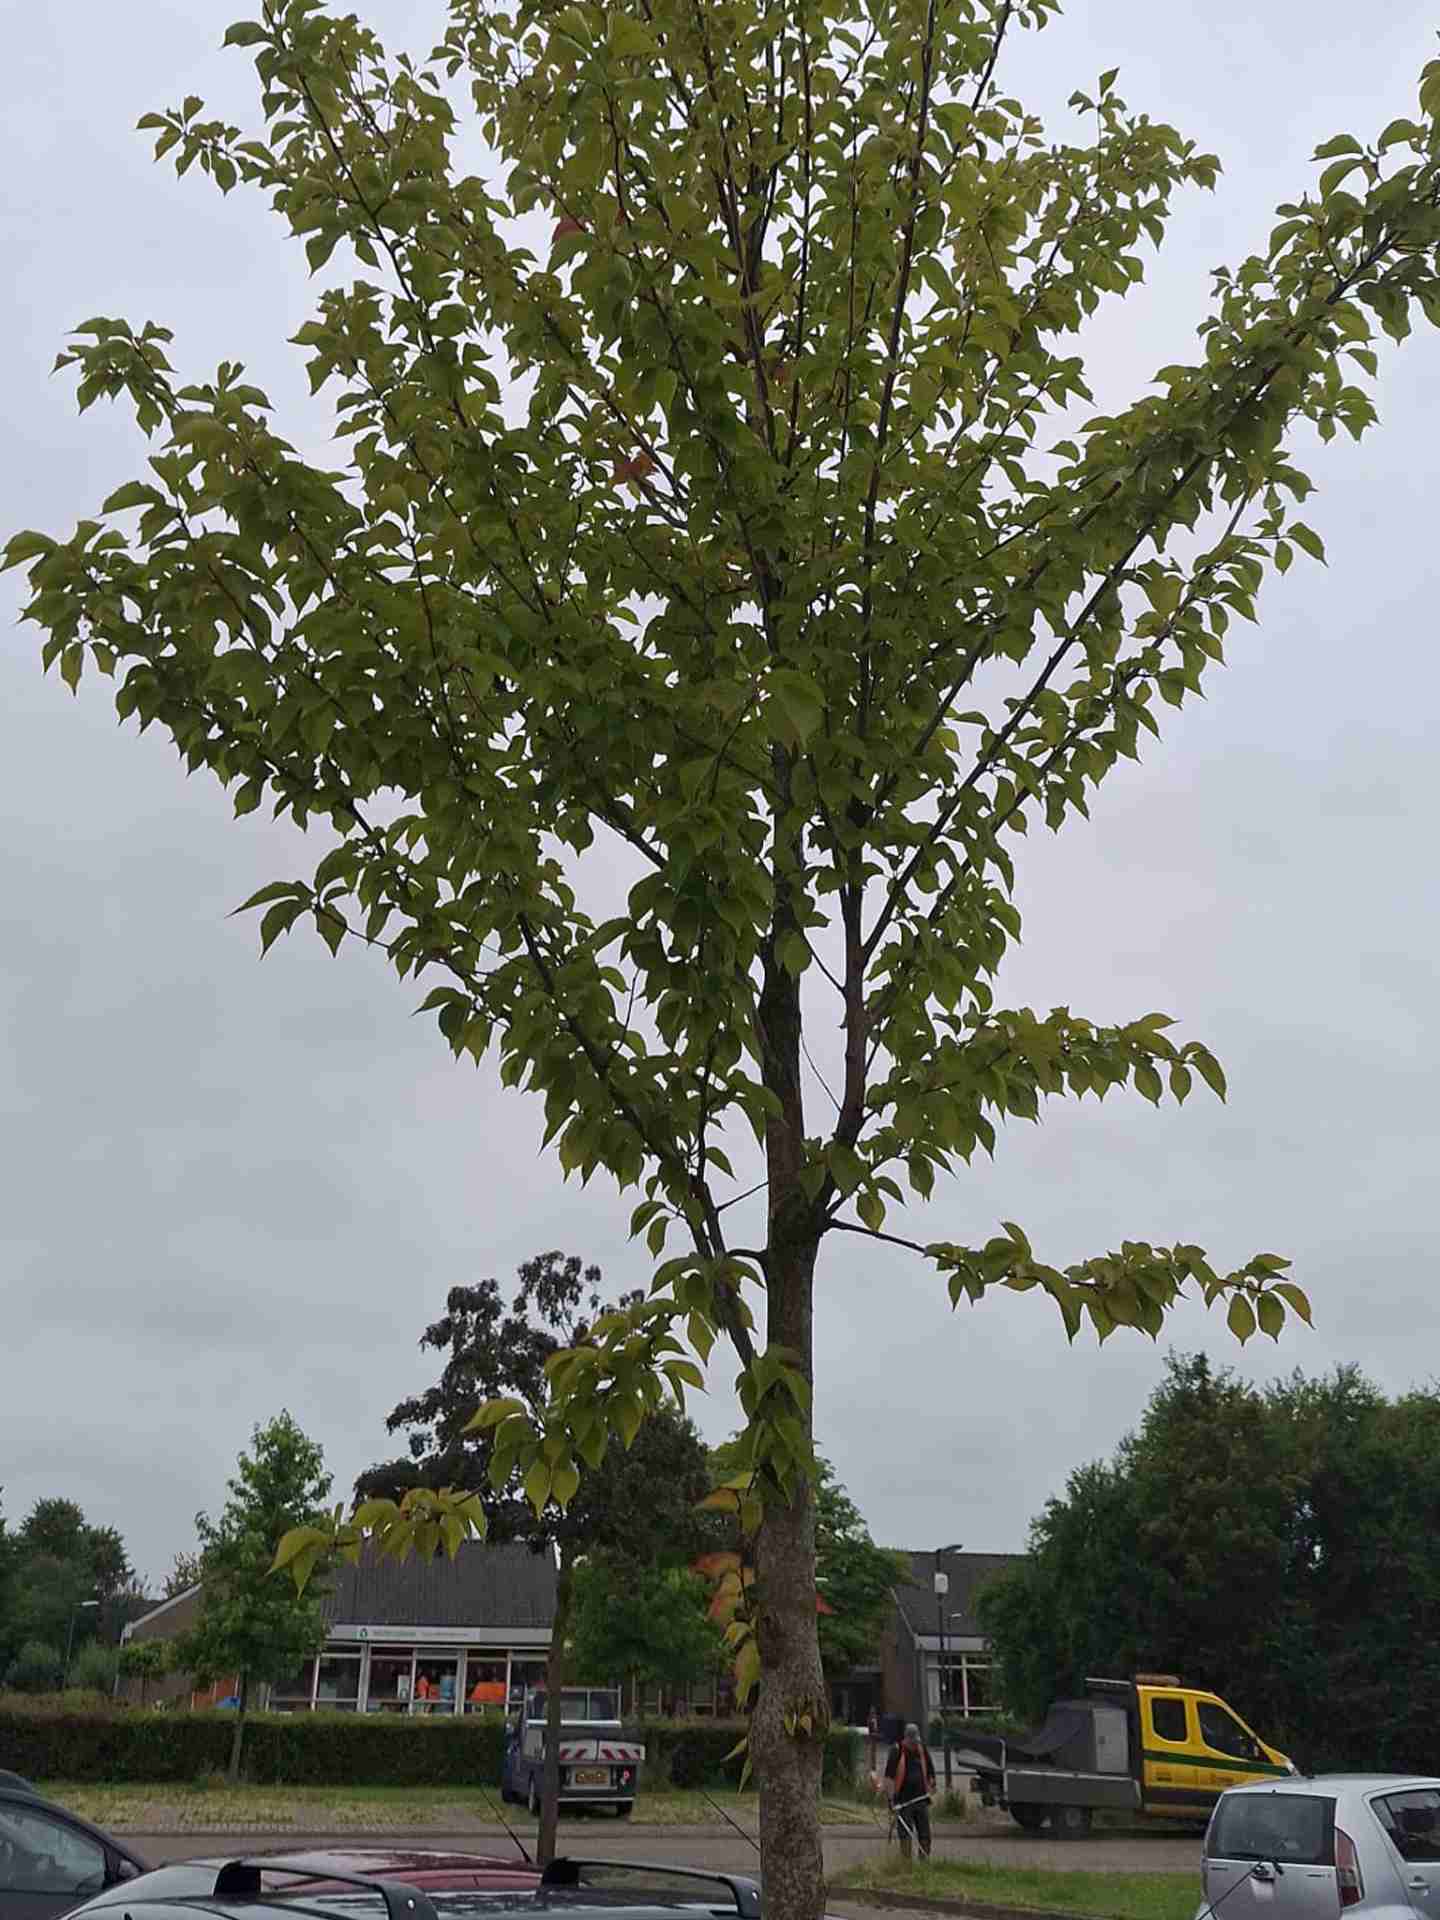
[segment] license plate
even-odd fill
[[[577,1768],[572,1777],[574,1785],[584,1787],[608,1787],[610,1783],[609,1769],[601,1768]]]

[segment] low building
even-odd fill
[[[895,1608],[880,1647],[882,1712],[923,1725],[942,1711],[967,1717],[990,1710],[994,1704],[991,1651],[976,1613],[977,1596],[989,1581],[1024,1561],[1024,1554],[906,1551],[912,1577],[894,1589]],[[936,1594],[936,1572],[943,1573],[948,1591]]]
[[[342,1564],[328,1576],[321,1606],[329,1635],[322,1651],[257,1704],[278,1712],[313,1710],[406,1713],[456,1713],[505,1706],[542,1681],[554,1614],[556,1572],[551,1556],[516,1545],[494,1546],[470,1542],[453,1558],[393,1560],[367,1552],[356,1566]],[[126,1642],[171,1638],[195,1625],[202,1591],[197,1586],[154,1609],[126,1629]],[[196,1706],[213,1704],[233,1691],[233,1683],[195,1693],[184,1675],[175,1675],[149,1687],[149,1699],[185,1699]],[[139,1699],[139,1681],[130,1681],[126,1694]]]

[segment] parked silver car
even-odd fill
[[[1336,1775],[1297,1778],[1225,1791],[1215,1806],[1205,1837],[1202,1865],[1203,1900],[1195,1920],[1323,1920],[1335,1920],[1348,1909],[1357,1909],[1355,1920],[1440,1920],[1440,1779],[1400,1775]]]

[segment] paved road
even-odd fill
[[[1175,1872],[1199,1875],[1199,1839],[1160,1833],[1097,1833],[1082,1841],[1058,1841],[1008,1828],[940,1829],[936,1830],[936,1857],[1062,1870]],[[155,1864],[196,1855],[268,1849],[367,1845],[457,1849],[510,1854],[510,1843],[499,1829],[478,1827],[458,1834],[440,1834],[429,1829],[324,1835],[279,1832],[127,1834],[126,1839]],[[739,1835],[709,1827],[644,1827],[589,1817],[562,1822],[562,1845],[566,1851],[617,1859],[674,1860],[725,1871],[754,1872],[758,1855]],[[867,1824],[824,1829],[826,1867],[833,1874],[873,1857],[885,1848],[885,1827]],[[524,1819],[514,1825],[528,1846],[533,1843],[534,1824]]]

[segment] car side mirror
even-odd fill
[[[142,1870],[135,1862],[126,1858],[118,1858],[110,1878],[110,1885],[124,1884],[140,1877]]]

